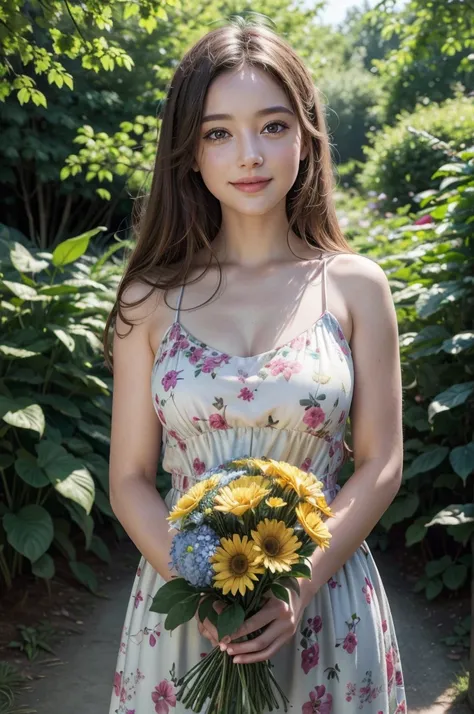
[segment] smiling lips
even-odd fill
[[[267,179],[259,177],[255,177],[253,178],[249,178],[243,179],[238,182],[232,183],[237,189],[245,192],[252,193],[259,191],[268,185],[272,179]]]

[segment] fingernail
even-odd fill
[[[220,646],[221,651],[223,651],[227,650],[227,645],[222,642],[221,641]]]
[[[231,640],[230,636],[228,635],[226,635],[222,640],[223,643],[228,644]]]

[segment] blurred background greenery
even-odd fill
[[[131,243],[132,200],[149,186],[160,121],[156,119],[174,68],[188,47],[218,21],[250,12],[250,4],[240,1],[162,0],[83,2],[9,0],[0,7],[0,186],[0,295],[1,305],[0,380],[0,592],[15,590],[20,576],[41,578],[48,588],[59,563],[67,563],[72,577],[96,593],[97,575],[80,557],[87,550],[106,563],[112,559],[108,542],[125,536],[107,501],[112,378],[104,366],[101,345],[104,327]],[[368,540],[372,548],[409,548],[421,561],[415,590],[428,599],[467,595],[473,575],[474,533],[474,316],[473,257],[474,215],[473,7],[468,1],[410,0],[401,4],[390,0],[353,7],[337,28],[321,21],[329,3],[262,0],[257,8],[293,46],[308,65],[324,99],[334,161],[337,211],[342,227],[356,249],[380,263],[389,279],[398,315],[404,387],[405,464],[401,490]],[[450,643],[470,649],[470,617],[457,626]],[[156,485],[164,494],[170,480],[160,467]],[[349,462],[341,475],[343,482],[352,472]]]

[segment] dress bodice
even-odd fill
[[[151,385],[154,408],[163,427],[163,468],[172,476],[172,491],[170,505],[180,494],[188,489],[204,471],[232,458],[247,456],[268,457],[289,462],[306,471],[311,471],[324,483],[326,500],[330,502],[338,492],[337,474],[343,462],[344,436],[353,393],[354,368],[351,350],[338,320],[327,306],[327,256],[322,261],[322,313],[309,328],[285,344],[260,354],[244,357],[227,354],[204,343],[188,331],[178,320],[184,285],[179,295],[175,318],[163,337],[156,354],[151,375]]]

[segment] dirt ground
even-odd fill
[[[15,662],[29,679],[29,686],[20,696],[17,702],[41,714],[107,714],[121,630],[139,556],[133,545],[127,541],[113,547],[113,566],[106,566],[90,555],[90,562],[99,578],[101,597],[97,597],[75,583],[66,568],[54,579],[51,599],[42,581],[25,583],[22,599],[18,600],[18,594],[3,599],[0,614],[0,660]],[[406,551],[383,553],[377,550],[373,552],[390,601],[398,637],[410,714],[473,714],[464,701],[452,703],[450,688],[458,673],[468,668],[468,651],[449,647],[440,642],[441,638],[451,635],[454,625],[470,613],[469,589],[461,597],[445,596],[431,603],[411,592],[418,568]],[[51,642],[55,654],[44,653],[30,664],[23,653],[5,647],[13,639],[18,639],[16,624],[36,625],[42,620],[47,621],[56,634]]]

